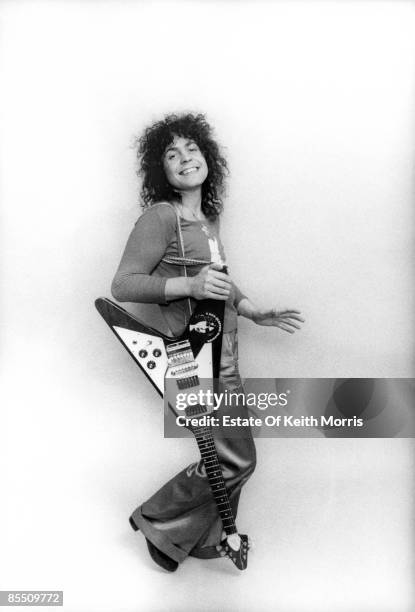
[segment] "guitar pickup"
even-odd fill
[[[198,369],[198,365],[197,364],[193,362],[193,363],[188,365],[177,368],[171,369],[170,371],[173,376],[179,376],[188,374],[190,372],[194,371]]]

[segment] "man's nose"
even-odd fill
[[[191,153],[188,151],[187,150],[183,150],[181,153],[181,155],[180,159],[181,163],[185,163],[189,161],[191,158]]]

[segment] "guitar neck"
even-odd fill
[[[225,533],[229,535],[237,533],[233,512],[230,503],[221,468],[219,461],[211,428],[208,426],[195,426],[192,430],[197,442],[201,456],[203,460],[206,472],[213,496],[215,500]]]
[[[237,533],[234,518],[217,453],[211,427],[197,424],[189,427],[196,439],[205,468],[208,480],[225,532],[227,536]],[[191,346],[188,340],[181,340],[166,346],[169,368],[167,376],[174,377],[178,389],[195,391],[200,388],[200,383],[197,365],[195,361]],[[206,405],[187,406],[185,412],[186,416],[192,417],[196,420],[206,414]]]

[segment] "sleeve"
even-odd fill
[[[167,247],[175,233],[176,223],[176,217],[171,207],[167,205],[155,205],[147,210],[138,220],[129,237],[117,271],[112,283],[111,290],[113,297],[119,301],[166,304],[165,291],[166,278],[151,275],[153,271],[164,255]]]
[[[247,296],[241,292],[241,291],[236,284],[232,281],[232,283],[234,290],[235,297],[234,300],[234,305],[236,309],[238,305],[242,299],[247,298]]]

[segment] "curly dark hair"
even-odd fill
[[[213,131],[203,114],[185,113],[187,114],[169,114],[146,129],[141,137],[137,139],[137,155],[139,162],[138,174],[142,179],[141,197],[143,210],[160,201],[171,201],[180,197],[167,180],[163,165],[163,156],[167,146],[171,144],[175,136],[183,137],[193,140],[198,146],[206,160],[208,168],[208,175],[202,186],[202,210],[206,217],[213,219],[219,215],[223,208],[222,196],[225,190],[225,180],[228,173],[228,167],[226,159],[222,155],[218,144],[213,137]]]

